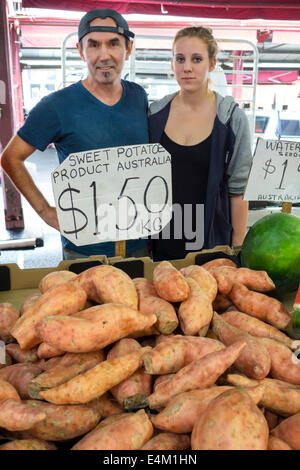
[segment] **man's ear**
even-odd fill
[[[85,60],[81,47],[79,42],[77,42],[76,45],[76,47],[79,53],[82,60],[85,61]]]
[[[126,59],[127,61],[132,51],[133,43],[133,42],[134,41],[130,40],[128,47],[126,51],[125,61]]]

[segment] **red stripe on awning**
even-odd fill
[[[33,24],[25,24],[21,26],[21,39],[22,47],[27,48],[61,48],[64,40],[68,34],[73,32],[77,32],[78,26],[76,25],[51,25],[43,24],[42,26]],[[75,47],[77,40],[77,34],[68,41],[68,47]]]
[[[285,84],[292,83],[298,79],[298,70],[293,71],[277,70],[264,70],[258,72],[258,84],[278,84],[283,83]],[[253,79],[253,75],[245,73],[242,77],[243,81],[242,84],[252,84]],[[226,74],[226,79],[228,84],[232,84],[233,74]]]
[[[123,14],[136,13],[158,15],[162,14],[162,9],[170,15],[179,16],[186,16],[202,18],[217,18],[246,19],[292,20],[296,20],[300,19],[300,0],[285,3],[281,0],[266,0],[259,2],[254,0],[250,1],[232,0],[228,3],[221,0],[207,1],[188,1],[180,0],[176,1],[172,0],[163,1],[159,0],[112,0],[108,1],[88,0],[22,0],[23,7],[82,11],[87,11],[94,8],[112,8]]]

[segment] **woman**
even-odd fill
[[[172,183],[174,215],[169,227],[156,239],[151,241],[154,260],[183,258],[189,251],[212,248],[217,245],[241,245],[245,236],[248,211],[248,203],[242,199],[252,159],[249,128],[246,116],[231,96],[223,97],[209,89],[209,74],[216,66],[217,44],[210,29],[200,26],[185,28],[177,32],[173,45],[172,69],[180,88],[179,92],[169,95],[151,104],[149,114],[150,142],[160,142],[172,156]],[[204,204],[204,228],[200,208]],[[182,209],[182,224],[180,221],[179,203]],[[199,241],[201,228],[203,235],[200,246]],[[171,234],[167,240],[167,232]]]

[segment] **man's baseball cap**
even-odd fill
[[[123,16],[116,11],[112,9],[94,9],[89,11],[81,18],[78,29],[78,42],[87,34],[91,32],[115,32],[124,36],[128,39],[132,38],[135,36],[133,32],[130,31],[127,23]],[[110,26],[90,26],[91,21],[97,18],[105,18],[108,17],[112,18],[116,23],[116,27]]]

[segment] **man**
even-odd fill
[[[134,34],[129,30],[127,22],[117,11],[109,9],[95,9],[86,13],[79,22],[77,48],[82,59],[87,64],[88,72],[87,78],[70,86],[44,97],[31,111],[24,124],[9,143],[2,154],[1,163],[3,168],[26,199],[45,222],[59,231],[59,225],[55,207],[50,206],[35,184],[25,166],[24,161],[37,149],[44,151],[50,143],[54,143],[60,163],[71,153],[80,152],[94,149],[148,143],[147,110],[148,106],[146,93],[142,87],[134,83],[121,79],[121,74],[124,63],[129,57],[132,49]],[[63,256],[66,260],[99,254],[114,256],[115,243],[109,242],[77,247],[62,236]],[[126,241],[126,254],[132,256],[142,256],[146,254],[145,241],[140,239]]]

